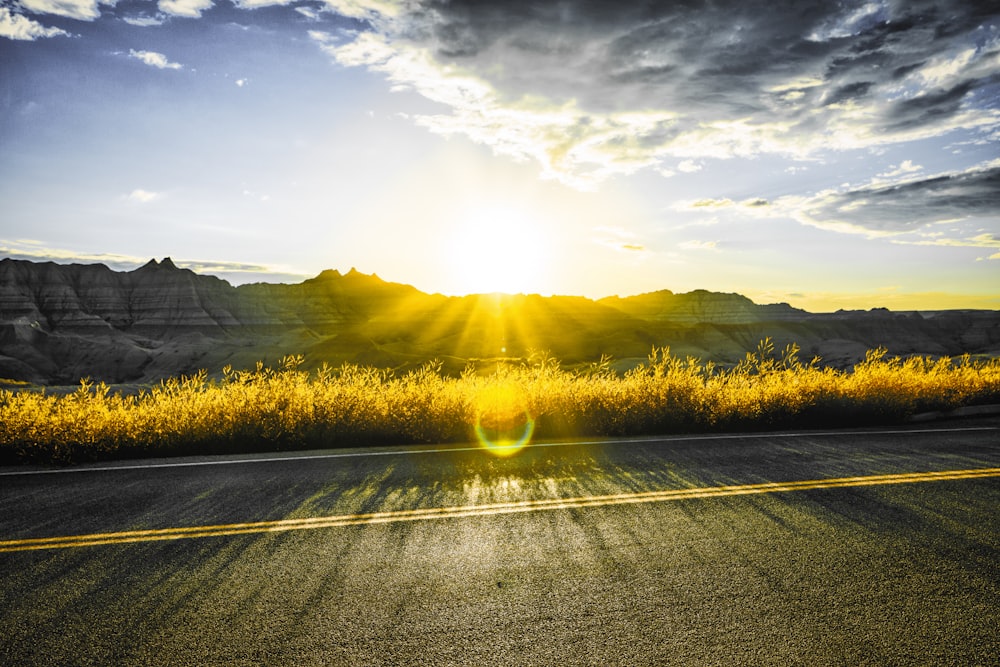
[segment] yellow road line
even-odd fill
[[[308,518],[100,533],[82,535],[0,541],[0,553],[46,549],[69,548],[103,545],[301,530],[480,516],[615,505],[832,488],[914,483],[996,477],[1000,476],[1000,467],[975,469],[846,477],[812,480],[717,486],[567,498],[558,498],[478,505],[444,507]]]

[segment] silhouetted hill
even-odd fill
[[[786,304],[757,305],[746,297],[738,294],[709,292],[705,290],[697,290],[684,294],[675,294],[667,289],[625,298],[613,297],[601,299],[598,303],[613,307],[637,318],[649,321],[665,321],[695,323],[710,322],[718,324],[744,324],[765,321],[786,321],[799,320],[809,315],[806,311],[794,308]]]
[[[351,270],[346,275],[331,270],[298,284],[252,284],[235,287],[221,279],[178,268],[169,258],[124,273],[100,265],[40,263],[8,259],[0,260],[0,377],[39,384],[74,384],[83,376],[112,383],[153,381],[204,368],[215,374],[225,365],[252,367],[259,359],[271,364],[284,354],[305,354],[308,367],[347,362],[399,369],[439,358],[448,372],[460,372],[470,360],[526,357],[532,350],[545,351],[566,364],[585,364],[609,354],[620,369],[642,362],[653,347],[670,347],[673,354],[733,364],[768,336],[780,347],[792,341],[800,345],[805,359],[817,355],[832,366],[849,366],[862,359],[866,350],[884,346],[894,355],[1000,354],[1000,311],[954,311],[894,313],[881,309],[815,315],[784,304],[758,305],[741,295],[696,291],[679,295],[666,290],[624,298],[614,297],[596,301],[580,297],[524,295],[441,296]]]

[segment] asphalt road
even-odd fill
[[[505,460],[473,448],[366,449],[240,457],[121,462],[49,472],[38,468],[0,469],[0,664],[9,665],[461,665],[866,665],[1000,665],[1000,419],[993,417],[885,430],[683,437],[530,447]]]

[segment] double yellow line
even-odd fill
[[[580,497],[531,500],[514,502],[406,510],[309,518],[88,534],[82,535],[0,541],[0,553],[48,549],[71,548],[116,544],[305,530],[340,527],[533,512],[537,511],[618,505],[832,488],[914,483],[996,477],[1000,476],[1000,467],[976,469],[847,477],[814,480],[733,485]]]

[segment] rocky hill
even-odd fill
[[[305,354],[309,367],[347,362],[402,369],[433,359],[442,360],[448,372],[459,372],[472,360],[525,357],[533,350],[546,351],[566,364],[584,364],[609,354],[622,369],[643,361],[652,347],[670,347],[674,354],[734,364],[766,336],[779,347],[795,341],[807,359],[817,355],[832,366],[851,366],[869,349],[886,346],[893,355],[959,355],[965,353],[1000,356],[1000,311],[946,311],[927,313],[894,313],[883,310],[813,314],[783,304],[759,305],[740,295],[697,291],[681,295],[664,291],[624,298],[543,297],[536,295],[444,297],[361,273],[329,271],[298,284],[254,284],[235,287],[220,279],[177,268],[168,258],[128,272],[116,272],[103,265],[37,263],[8,259],[0,260],[0,378],[44,385],[75,384],[82,376],[111,383],[144,383],[203,369],[216,374],[223,366],[252,367],[259,359],[271,364],[285,354]]]

